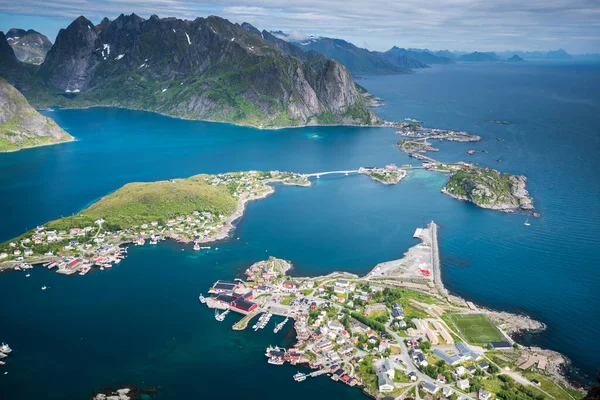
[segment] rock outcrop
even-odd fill
[[[18,150],[22,148],[39,146],[73,140],[72,136],[64,131],[51,119],[43,116],[30,106],[24,96],[15,88],[3,79],[0,78],[0,152]]]
[[[133,14],[128,16],[122,15],[112,21],[105,18],[99,25],[94,25],[84,17],[80,17],[59,32],[56,41],[39,70],[38,76],[46,87],[42,96],[39,89],[27,94],[37,106],[59,105],[72,107],[102,105],[148,110],[185,118],[231,122],[262,127],[275,127],[314,124],[372,124],[381,122],[358,92],[351,74],[340,63],[298,49],[297,56],[287,54],[283,44],[263,38],[263,34],[249,24],[239,25],[218,17],[198,18],[191,21],[153,16],[147,20]]]

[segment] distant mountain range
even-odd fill
[[[402,55],[389,54],[378,52],[373,52],[363,48],[360,48],[344,40],[324,37],[314,37],[309,39],[292,43],[304,50],[310,50],[318,52],[341,63],[353,74],[383,75],[390,74],[399,74],[410,73],[412,68],[427,68],[427,65],[409,57]],[[281,34],[279,31],[278,35],[281,39]]]
[[[586,54],[574,55],[570,54],[563,49],[544,51],[514,51],[490,52],[474,52],[472,53],[446,50],[434,51],[427,49],[409,49],[410,51],[419,52],[427,52],[441,57],[445,57],[457,61],[466,56],[467,59],[481,59],[485,61],[495,61],[491,58],[497,58],[497,61],[504,61],[516,55],[525,60],[566,60],[573,59],[578,60],[593,59],[597,60],[600,59],[600,54]]]
[[[44,61],[46,54],[52,46],[52,44],[46,36],[33,30],[27,30],[12,28],[6,34],[6,38],[8,43],[13,49],[18,60],[27,63],[38,65]]]
[[[37,108],[52,105],[72,107],[104,105],[147,110],[187,118],[230,122],[262,127],[274,127],[313,124],[378,124],[382,121],[368,106],[360,88],[343,65],[316,53],[303,51],[247,24],[239,25],[218,17],[198,18],[192,21],[153,16],[146,20],[134,14],[128,16],[122,15],[111,21],[106,18],[96,26],[84,17],[79,17],[65,29],[61,29],[54,44],[39,67],[20,62],[4,34],[0,33],[0,75],[20,90]]]

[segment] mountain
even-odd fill
[[[323,54],[328,58],[334,59],[344,65],[352,74],[379,75],[410,73],[412,68],[424,68],[428,66],[408,57],[395,59],[389,59],[378,52],[372,52],[366,49],[358,47],[348,42],[341,39],[337,39],[321,37],[314,37],[306,40],[293,43],[304,50],[313,50]]]
[[[26,99],[18,90],[3,79],[0,78],[0,152],[17,150],[24,148],[69,141],[74,138],[64,131],[51,119],[43,116],[30,106]]]
[[[33,30],[27,30],[12,28],[6,34],[7,41],[13,49],[18,60],[27,63],[37,65],[41,64],[44,60],[46,54],[52,46],[52,44],[46,36]]]
[[[27,66],[19,61],[16,56],[13,49],[8,42],[6,37],[3,32],[0,31],[0,77],[5,79],[19,90],[26,90],[31,88],[33,80],[32,75]]]
[[[413,48],[409,48],[406,50],[415,53],[428,53],[437,57],[446,58],[450,60],[454,60],[460,55],[465,54],[463,53],[457,55],[455,52],[452,52],[448,50],[442,50],[436,51],[425,48],[426,49]]]
[[[458,61],[469,62],[493,62],[501,60],[496,54],[492,52],[474,52],[472,53],[464,54],[457,58]]]
[[[394,46],[389,50],[383,53],[384,57],[390,60],[394,60],[401,57],[406,57],[416,61],[422,64],[450,64],[455,62],[451,59],[446,57],[435,55],[430,52],[426,51],[413,51],[398,47]]]
[[[511,62],[521,62],[525,60],[519,56],[515,54],[516,55],[514,55],[506,60],[506,61]]]
[[[112,21],[106,18],[96,26],[84,17],[79,17],[65,29],[61,29],[54,44],[30,82],[33,89],[25,94],[38,106],[56,105],[70,107],[94,106],[101,105],[147,110],[184,118],[229,122],[262,127],[275,127],[312,124],[378,124],[382,121],[366,104],[351,75],[340,63],[321,57],[301,60],[286,53],[257,34],[253,30],[214,16],[191,21],[153,16],[146,20],[134,14],[128,16],[122,15]]]
[[[507,51],[497,53],[501,57],[508,58],[513,55],[517,55],[525,60],[566,60],[571,59],[574,57],[561,48],[557,50],[543,51]]]

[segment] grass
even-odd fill
[[[294,295],[290,295],[288,296],[284,296],[281,302],[281,305],[290,305],[290,303],[297,297]]]
[[[455,324],[459,329],[465,338],[472,344],[484,344],[499,341],[505,341],[505,338],[484,314],[453,314],[452,318]]]
[[[512,197],[513,175],[508,174],[504,174],[492,169],[472,167],[466,169],[462,169],[453,174],[450,178],[445,187],[446,191],[460,197],[469,199],[479,205],[493,205],[499,203],[516,203],[516,200]]]
[[[534,379],[538,380],[542,384],[538,387],[548,393],[558,400],[572,400],[571,398],[567,393],[571,394],[575,399],[580,399],[584,397],[584,393],[576,390],[571,389],[567,390],[547,377],[541,374],[531,371],[522,371],[522,374],[530,381]]]
[[[198,175],[187,179],[178,179],[170,181],[144,182],[130,183],[110,194],[76,215],[49,222],[46,226],[51,229],[67,229],[73,227],[91,226],[95,220],[102,218],[106,221],[105,226],[117,230],[155,221],[164,222],[168,219],[181,215],[187,215],[195,211],[209,211],[215,214],[222,214],[229,215],[235,210],[237,203],[236,199],[224,188],[210,185],[204,179],[205,175]]]
[[[371,312],[369,315],[370,318],[376,318],[382,316],[387,316],[388,314],[388,313],[387,309],[376,309],[372,311]]]

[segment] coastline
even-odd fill
[[[21,147],[17,149],[11,150],[6,150],[0,151],[0,153],[12,153],[24,150],[41,147],[48,146],[63,144],[77,141],[76,137],[71,136],[71,139],[56,142],[48,143],[43,143],[38,145]]]
[[[118,105],[91,105],[89,106],[74,107],[52,106],[47,106],[36,108],[36,111],[61,110],[80,110],[98,108],[113,108],[126,110],[147,112],[171,118],[190,121],[195,121],[234,125],[240,127],[251,128],[259,130],[278,130],[294,128],[321,127],[333,127],[382,128],[396,128],[397,122],[384,121],[380,124],[324,124],[312,123],[304,125],[292,125],[280,126],[262,127],[253,125],[234,122],[179,116],[164,113],[157,111],[140,108],[127,107]]]

